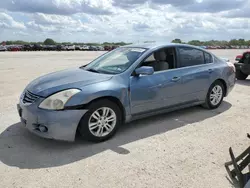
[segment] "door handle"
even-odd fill
[[[180,77],[173,77],[172,80],[174,82],[176,82],[180,80],[182,78]]]
[[[211,73],[213,72],[213,69],[208,69],[208,72]]]

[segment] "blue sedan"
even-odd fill
[[[219,107],[223,100],[233,88],[235,84],[235,68],[233,64],[222,59],[209,52],[204,49],[189,45],[179,44],[147,44],[138,45],[129,45],[121,47],[106,53],[84,66],[73,68],[52,73],[38,78],[27,85],[20,97],[20,100],[17,106],[21,121],[28,130],[37,135],[45,138],[68,141],[74,141],[77,130],[84,139],[95,142],[105,141],[114,135],[122,123],[130,122],[136,119],[144,118],[150,116],[196,105],[201,105],[209,109],[214,109]]]

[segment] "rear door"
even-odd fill
[[[181,94],[185,94],[182,97],[183,102],[197,102],[201,100],[204,100],[206,96],[207,90],[209,88],[211,75],[212,75],[213,69],[211,69],[212,57],[210,54],[206,53],[202,50],[190,47],[183,47],[183,46],[177,48],[178,60],[178,65],[177,65],[182,71],[182,88],[184,92]]]

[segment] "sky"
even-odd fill
[[[159,41],[164,41],[168,42],[176,38],[186,42],[195,39],[204,41],[207,40],[229,40],[235,38],[242,38],[250,40],[250,0],[0,0],[0,41],[12,40],[39,41],[43,41],[47,38],[51,38],[59,42],[117,42],[121,41],[128,42]]]

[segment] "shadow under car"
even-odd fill
[[[99,143],[97,144],[84,141],[80,138],[76,137],[76,142],[72,143],[43,139],[30,133],[23,127],[21,123],[17,123],[10,126],[3,132],[0,135],[0,161],[9,166],[14,166],[23,169],[36,169],[60,166],[68,164],[93,156],[106,150],[111,150],[122,155],[125,155],[131,152],[121,146],[141,139],[150,137],[158,134],[162,134],[174,129],[179,128],[192,123],[199,122],[217,115],[226,111],[231,108],[231,104],[225,101],[221,105],[218,109],[212,110],[206,110],[199,106],[184,109],[139,120],[121,126],[116,135],[111,139],[105,142]]]

